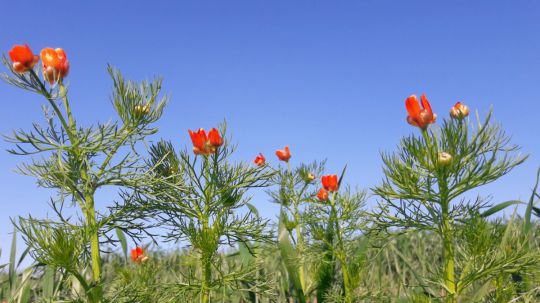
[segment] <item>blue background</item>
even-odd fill
[[[235,159],[250,161],[261,151],[276,165],[275,150],[289,144],[293,155],[291,164],[327,158],[330,172],[338,173],[348,163],[347,182],[365,189],[378,184],[382,177],[380,151],[392,151],[402,136],[419,131],[406,124],[404,101],[408,95],[426,93],[439,117],[446,116],[451,106],[459,99],[484,115],[492,105],[496,118],[531,157],[526,163],[501,180],[474,193],[492,194],[494,202],[528,198],[540,157],[539,123],[540,103],[540,2],[533,1],[188,1],[9,1],[3,4],[0,20],[0,49],[5,53],[15,44],[28,43],[35,53],[47,46],[64,48],[71,63],[69,78],[72,107],[81,124],[116,119],[109,99],[111,86],[106,70],[107,62],[122,70],[128,78],[140,80],[159,75],[164,77],[164,91],[170,94],[171,101],[160,124],[159,136],[173,140],[179,148],[190,145],[187,128],[212,127],[226,119],[232,139],[240,145]],[[50,212],[46,203],[51,192],[36,188],[34,179],[13,173],[18,163],[29,159],[10,155],[4,151],[12,145],[3,141],[0,145],[0,231],[1,263],[7,259],[11,229],[10,217],[31,214],[40,218]],[[12,129],[29,129],[34,121],[43,121],[40,107],[44,99],[1,83],[0,90],[0,133],[9,134]],[[268,202],[265,194],[256,193],[254,202],[265,216],[275,217],[276,206]],[[100,194],[99,206],[108,205],[115,195],[106,192]]]

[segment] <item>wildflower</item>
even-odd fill
[[[137,246],[137,247],[131,250],[131,258],[135,263],[139,263],[147,261],[149,259],[148,256],[146,256],[144,251],[142,247]]]
[[[205,130],[201,128],[196,132],[193,132],[190,128],[188,131],[192,141],[193,147],[193,152],[197,155],[206,155],[210,154],[210,150],[208,144],[208,139]]]
[[[438,159],[437,163],[442,166],[446,166],[450,164],[452,160],[452,156],[448,153],[446,152],[439,152],[438,155]]]
[[[223,146],[223,140],[220,135],[217,129],[215,128],[213,128],[209,131],[208,136],[209,142],[212,147],[220,147],[222,144]]]
[[[260,167],[261,166],[265,163],[266,160],[262,153],[259,153],[259,155],[257,155],[254,161],[255,164]]]
[[[333,192],[338,190],[338,180],[337,175],[326,175],[321,177],[323,187],[326,191]]]
[[[406,108],[408,112],[407,122],[412,125],[420,128],[424,131],[428,125],[434,123],[436,119],[436,114],[433,113],[429,102],[424,94],[421,96],[422,110],[416,96],[414,95],[409,96],[406,100]]]
[[[204,129],[200,128],[197,132],[193,132],[192,130],[188,130],[193,144],[193,152],[197,155],[207,155],[212,154],[216,152],[216,148],[223,145],[223,140],[220,135],[216,128],[212,128],[209,133],[208,137]]]
[[[313,173],[308,173],[307,177],[307,181],[309,182],[314,180],[316,177]]]
[[[9,52],[9,56],[13,64],[13,69],[17,72],[21,74],[33,68],[35,64],[39,61],[39,57],[36,55],[34,55],[28,45],[25,42],[24,46],[20,45],[15,45]]]
[[[69,71],[69,62],[63,49],[59,48],[54,49],[50,48],[45,48],[40,52],[42,62],[43,72],[44,77],[52,86],[54,83],[61,82],[65,76],[66,77]]]
[[[328,198],[328,192],[323,188],[321,188],[318,193],[317,196],[320,201],[326,201]]]
[[[285,146],[285,148],[281,150],[277,150],[276,153],[276,155],[281,161],[288,162],[291,157],[291,154],[288,146]]]
[[[465,105],[460,102],[458,102],[451,108],[450,112],[450,116],[455,119],[462,119],[468,116],[469,112],[469,108]]]

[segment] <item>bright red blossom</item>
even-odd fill
[[[40,52],[42,62],[43,72],[44,78],[52,85],[63,80],[63,78],[67,76],[69,71],[69,62],[63,49],[59,48],[54,49],[50,48],[45,48]]]
[[[200,128],[197,132],[193,132],[192,130],[188,130],[190,136],[193,144],[193,152],[197,155],[208,155],[216,152],[216,148],[223,145],[223,140],[220,135],[216,128],[212,128],[209,133],[208,137],[204,129]]]
[[[337,175],[326,175],[321,177],[321,179],[323,187],[326,191],[333,192],[338,190],[338,180]]]
[[[216,128],[212,128],[209,132],[208,134],[208,138],[210,143],[213,147],[218,147],[222,145],[223,145],[223,140],[220,135],[217,129]]]
[[[205,154],[207,153],[206,148],[207,137],[206,133],[204,129],[200,128],[197,132],[193,132],[190,128],[188,131],[192,141],[193,147],[193,151],[196,155]]]
[[[291,157],[291,154],[288,146],[284,146],[286,147],[282,150],[278,150],[276,151],[276,155],[281,161],[288,162]]]
[[[145,261],[148,260],[148,256],[146,256],[144,251],[142,247],[137,246],[137,247],[131,250],[131,259],[136,263],[140,263]]]
[[[23,73],[33,68],[35,64],[39,61],[39,57],[33,53],[27,44],[25,42],[24,46],[20,45],[15,45],[9,52],[9,56],[13,64],[13,69],[19,73]]]
[[[432,110],[429,102],[424,93],[421,98],[422,109],[419,103],[417,97],[414,95],[409,96],[406,100],[406,108],[408,112],[407,122],[412,125],[420,128],[424,130],[426,129],[428,125],[434,123],[436,120],[436,114],[434,114]]]
[[[257,155],[254,161],[255,164],[260,167],[261,166],[265,163],[266,160],[262,153],[259,153],[259,155]]]
[[[318,193],[317,196],[320,201],[326,201],[328,198],[328,192],[323,188],[321,188]]]

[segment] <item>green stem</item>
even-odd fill
[[[97,303],[102,302],[98,299],[102,297],[101,280],[101,264],[100,253],[98,228],[96,218],[93,194],[87,194],[85,198],[86,202],[86,219],[88,226],[90,234],[90,249],[91,255],[93,280],[95,284],[95,289],[93,293],[96,294],[95,298],[98,298],[94,301]]]
[[[447,293],[446,303],[453,303],[457,302],[457,286],[455,274],[455,251],[453,239],[452,225],[449,214],[449,206],[450,202],[448,185],[447,180],[447,176],[442,172],[437,170],[437,179],[439,190],[439,202],[441,206],[441,215],[440,230],[443,242],[444,275],[444,280]],[[432,169],[436,170],[437,162],[438,143],[436,139],[432,141],[427,129],[421,131],[426,143],[428,154],[428,160]]]
[[[337,192],[334,192],[330,201],[331,209],[331,222],[334,222],[335,226],[338,243],[338,249],[337,256],[340,261],[341,265],[343,281],[344,282],[345,300],[348,303],[352,303],[352,297],[351,290],[352,292],[351,278],[347,263],[345,247],[343,243],[343,235],[341,227],[339,221],[337,217],[337,211],[336,206]]]
[[[201,266],[202,270],[201,293],[201,303],[210,303],[210,288],[212,275],[211,270],[211,262],[213,251],[213,247],[209,248],[206,241],[212,238],[211,230],[209,226],[210,206],[211,201],[210,200],[212,196],[210,192],[211,190],[210,186],[211,186],[209,162],[208,156],[205,156],[204,161],[205,178],[204,207],[202,221],[203,245],[201,245]]]
[[[68,127],[69,125],[71,133],[76,133],[76,128],[75,121],[72,114],[69,104],[67,96],[67,91],[63,83],[59,83],[59,90],[63,100],[66,111],[66,112],[68,119]]]
[[[444,250],[443,255],[444,259],[445,277],[445,284],[448,292],[447,299],[447,303],[453,303],[457,302],[457,293],[455,275],[455,255],[453,242],[452,229],[449,217],[448,210],[448,203],[444,203],[442,206],[442,233]]]
[[[49,102],[60,121],[64,129],[65,129],[71,144],[75,144],[75,132],[74,134],[65,119],[62,113],[58,107],[55,101],[47,90],[44,84],[43,84],[34,70],[31,70],[30,73],[31,77],[33,77],[40,85],[41,91],[44,96],[48,101]],[[64,97],[65,99],[65,94]]]
[[[294,212],[293,215],[295,222],[295,226],[297,245],[298,251],[302,252],[304,248],[304,240],[302,234],[301,225],[301,221],[299,209],[299,203],[298,199],[293,199]],[[305,268],[304,263],[302,257],[299,262],[298,272],[302,289],[305,293],[306,290],[305,279]],[[294,191],[293,184],[294,180],[291,167],[289,162],[287,162],[288,173],[290,178],[289,188],[291,195]]]

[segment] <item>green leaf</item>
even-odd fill
[[[260,217],[258,210],[254,205],[250,203],[246,203],[246,205],[252,213],[256,215],[258,217]]]
[[[116,228],[116,233],[121,245],[123,254],[125,254],[124,255],[126,262],[128,257],[127,250],[127,243],[126,238],[124,233],[120,228]]]
[[[56,270],[53,266],[46,266],[42,281],[43,296],[46,298],[52,298],[54,293],[54,281]]]
[[[533,188],[531,196],[529,200],[525,214],[524,219],[523,231],[525,235],[527,235],[532,227],[531,218],[532,210],[534,206],[535,202],[534,204],[535,195],[537,195],[537,192],[540,181],[540,167],[537,172],[536,181],[534,188]]]
[[[240,242],[239,245],[239,254],[242,261],[242,263],[244,266],[248,266],[254,259],[253,255],[251,254],[250,250],[247,245],[249,244],[245,242]]]
[[[16,229],[14,229],[12,239],[10,257],[9,267],[8,272],[10,289],[14,289],[17,278],[16,267],[16,242],[17,238],[16,233]]]
[[[338,183],[338,187],[341,187],[341,184],[345,174],[347,167],[347,166],[346,164],[342,171],[341,175],[340,175]]]
[[[289,234],[284,222],[284,218],[285,214],[281,210],[278,228],[278,245],[280,252],[282,258],[288,273],[289,279],[295,293],[300,303],[306,303],[305,297],[300,280],[298,272],[298,268],[297,255],[296,251],[294,247],[290,241]]]
[[[483,217],[487,217],[492,215],[510,206],[514,205],[525,204],[524,202],[517,200],[512,200],[504,202],[495,205],[490,208],[482,213],[481,216]]]

